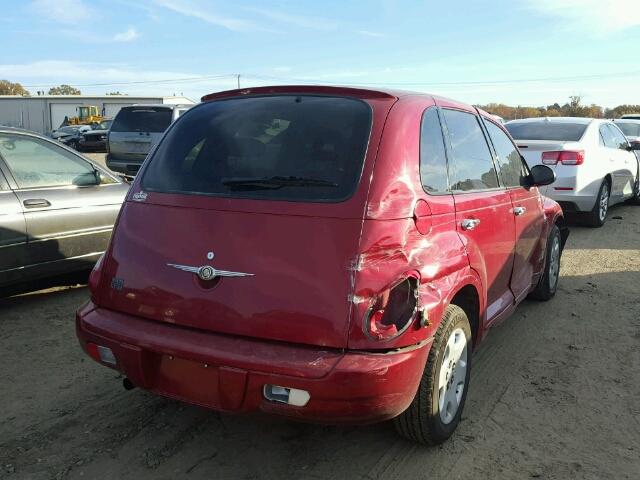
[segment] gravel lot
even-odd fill
[[[118,375],[86,358],[76,343],[73,312],[89,295],[83,286],[56,288],[0,300],[0,478],[45,479],[55,478],[146,479],[202,478],[233,479],[283,478],[306,479],[340,478],[367,479],[461,478],[637,479],[640,471],[640,305],[640,207],[624,206],[611,209],[609,222],[601,229],[573,228],[564,256],[559,291],[550,303],[525,302],[511,318],[493,330],[475,357],[469,396],[458,434],[440,448],[424,448],[399,439],[389,423],[358,428],[306,425],[264,416],[229,416],[157,397],[141,390],[123,391]]]

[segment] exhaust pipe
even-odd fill
[[[128,391],[133,389],[137,387],[131,382],[132,381],[128,378],[126,376],[123,380],[123,385],[124,389]]]

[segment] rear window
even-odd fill
[[[541,140],[564,141],[578,141],[583,135],[588,125],[584,123],[578,123],[552,122],[542,121],[540,122],[508,123],[504,125],[513,138],[517,140]]]
[[[340,97],[279,95],[273,96],[239,98],[209,102],[189,110],[176,123],[155,151],[144,173],[142,188],[151,191],[274,200],[329,202],[343,201],[352,195],[360,179],[371,128],[371,108],[361,100]]]
[[[119,111],[111,126],[111,132],[143,132],[160,133],[165,131],[170,124],[172,119],[172,110],[165,108],[141,107],[137,108],[124,108]]]
[[[640,137],[640,122],[636,123],[637,122],[615,122],[615,125],[621,129],[623,133],[627,136],[636,137]]]

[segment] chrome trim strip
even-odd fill
[[[212,270],[213,274],[208,278],[202,278],[204,279],[212,279],[216,277],[242,277],[253,276],[256,274],[250,273],[238,272],[222,270],[218,270],[211,266],[206,266],[208,265],[198,267],[176,264],[169,263],[165,265],[175,268],[179,270],[198,275],[201,278],[200,274],[205,267]]]
[[[72,257],[68,257],[60,259],[43,262],[17,267],[10,269],[0,271],[3,272],[10,272],[19,270],[23,270],[28,268],[37,267],[44,265],[60,262],[71,260],[80,259],[97,255],[102,255],[105,251],[100,251],[98,252],[93,252],[86,254]]]

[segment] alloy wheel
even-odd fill
[[[601,191],[601,195],[599,201],[599,217],[601,221],[605,220],[608,211],[609,197],[609,190],[608,183],[604,183]]]
[[[438,387],[438,397],[440,418],[443,424],[449,424],[455,417],[459,409],[465,387],[467,375],[468,355],[467,341],[465,333],[461,328],[457,328],[451,334],[448,339],[440,371]]]

